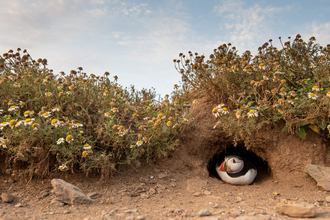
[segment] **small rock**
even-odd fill
[[[198,216],[209,216],[213,214],[207,209],[202,209],[198,212]]]
[[[204,191],[204,193],[202,194],[207,195],[211,195],[213,193],[209,191]]]
[[[69,214],[70,212],[70,210],[66,210],[62,213],[65,214]]]
[[[92,199],[95,199],[101,196],[102,195],[96,192],[90,192],[92,193],[89,193],[86,195]]]
[[[197,192],[192,195],[198,197],[199,197],[203,195],[201,192]]]
[[[326,198],[326,202],[330,202],[330,196],[327,196]]]
[[[162,179],[168,176],[167,175],[166,173],[160,173],[159,175],[158,173],[158,178],[161,179]]]
[[[140,196],[142,197],[140,198],[148,199],[149,197],[150,196],[144,193],[143,192]]]
[[[60,201],[56,200],[56,198],[55,198],[53,199],[52,200],[50,204],[50,206],[52,206],[61,207],[65,205],[66,204]]]
[[[14,200],[16,198],[9,193],[2,193],[1,196],[2,201],[5,203],[12,203]]]
[[[156,190],[153,188],[152,188],[148,191],[149,195],[152,195],[156,193]]]
[[[136,219],[139,220],[145,220],[145,216],[137,216]]]
[[[60,179],[54,179],[50,182],[54,188],[55,195],[57,200],[66,203],[73,205],[84,204],[89,204],[95,202],[87,196],[77,187]]]
[[[301,217],[299,218],[306,217],[315,217],[316,213],[315,206],[311,205],[293,204],[283,204],[285,205],[280,205],[276,207],[275,206],[275,210],[291,217]]]
[[[241,202],[242,200],[243,199],[239,196],[237,196],[236,199],[237,202]]]
[[[20,203],[18,203],[14,206],[17,207],[22,207],[24,206]]]
[[[218,204],[214,204],[213,208],[219,208],[221,206]]]
[[[307,166],[306,164],[305,170],[304,168],[305,173],[309,174],[317,183],[317,185],[323,188],[324,190],[329,191],[330,191],[330,180],[329,182],[330,176],[330,167],[325,167],[317,165],[312,164],[308,164]]]

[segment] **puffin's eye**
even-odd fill
[[[235,159],[231,160],[234,162],[232,163],[236,163],[236,160]]]

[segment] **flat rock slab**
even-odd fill
[[[207,182],[205,180],[195,179],[188,179],[187,182],[187,191],[192,192],[197,192],[201,191],[201,189],[207,185]]]
[[[95,202],[87,196],[77,187],[60,179],[54,179],[50,182],[54,188],[54,192],[56,196],[56,200],[65,203],[73,205],[85,204],[89,204]]]
[[[317,165],[312,164],[308,164],[307,166],[306,164],[305,170],[304,168],[305,173],[309,174],[317,183],[317,186],[319,186],[323,188],[324,190],[329,191],[330,191],[330,167],[325,167]]]
[[[316,213],[316,210],[314,205],[310,205],[294,204],[283,204],[285,205],[280,205],[275,207],[275,210],[279,212],[289,216],[292,217],[306,218],[307,217],[315,217]]]

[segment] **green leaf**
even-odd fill
[[[314,132],[318,133],[319,131],[317,126],[313,124],[310,124],[309,126]]]
[[[326,126],[327,128],[327,123],[325,121],[322,125],[322,121],[319,125],[319,127],[323,130],[325,130]]]
[[[290,125],[286,126],[281,130],[283,132],[288,130],[289,126]]]
[[[301,121],[300,123],[300,127],[303,127],[305,125],[309,124],[309,123],[305,121]]]
[[[299,127],[301,128],[298,130],[297,129],[297,134],[301,137],[299,138],[305,139],[306,135],[306,133],[303,127]]]

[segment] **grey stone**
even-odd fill
[[[198,212],[198,216],[209,216],[213,214],[207,209],[202,209]]]
[[[329,191],[330,191],[330,167],[325,167],[317,165],[312,164],[308,164],[307,166],[306,164],[305,170],[304,168],[305,173],[309,174],[317,183],[317,185],[323,188],[324,190]]]
[[[201,189],[207,185],[207,182],[205,180],[195,179],[188,179],[187,182],[187,191],[192,192],[197,192],[201,191]]]
[[[52,206],[61,207],[65,205],[66,204],[62,202],[57,200],[55,197],[54,200],[53,198],[50,204],[50,206]]]
[[[5,203],[12,203],[14,200],[16,198],[9,193],[2,193],[1,196],[2,201]]]
[[[68,214],[71,213],[70,210],[66,210],[62,213],[64,214]]]
[[[280,205],[275,207],[275,210],[291,217],[301,217],[299,218],[305,217],[303,218],[310,217],[315,217],[316,213],[316,211],[315,206],[311,205],[293,204],[283,204],[285,205]]]
[[[51,182],[52,186],[54,187],[54,191],[56,196],[56,200],[65,203],[73,205],[84,204],[89,204],[95,202],[87,196],[77,187],[60,179],[53,179]]]

